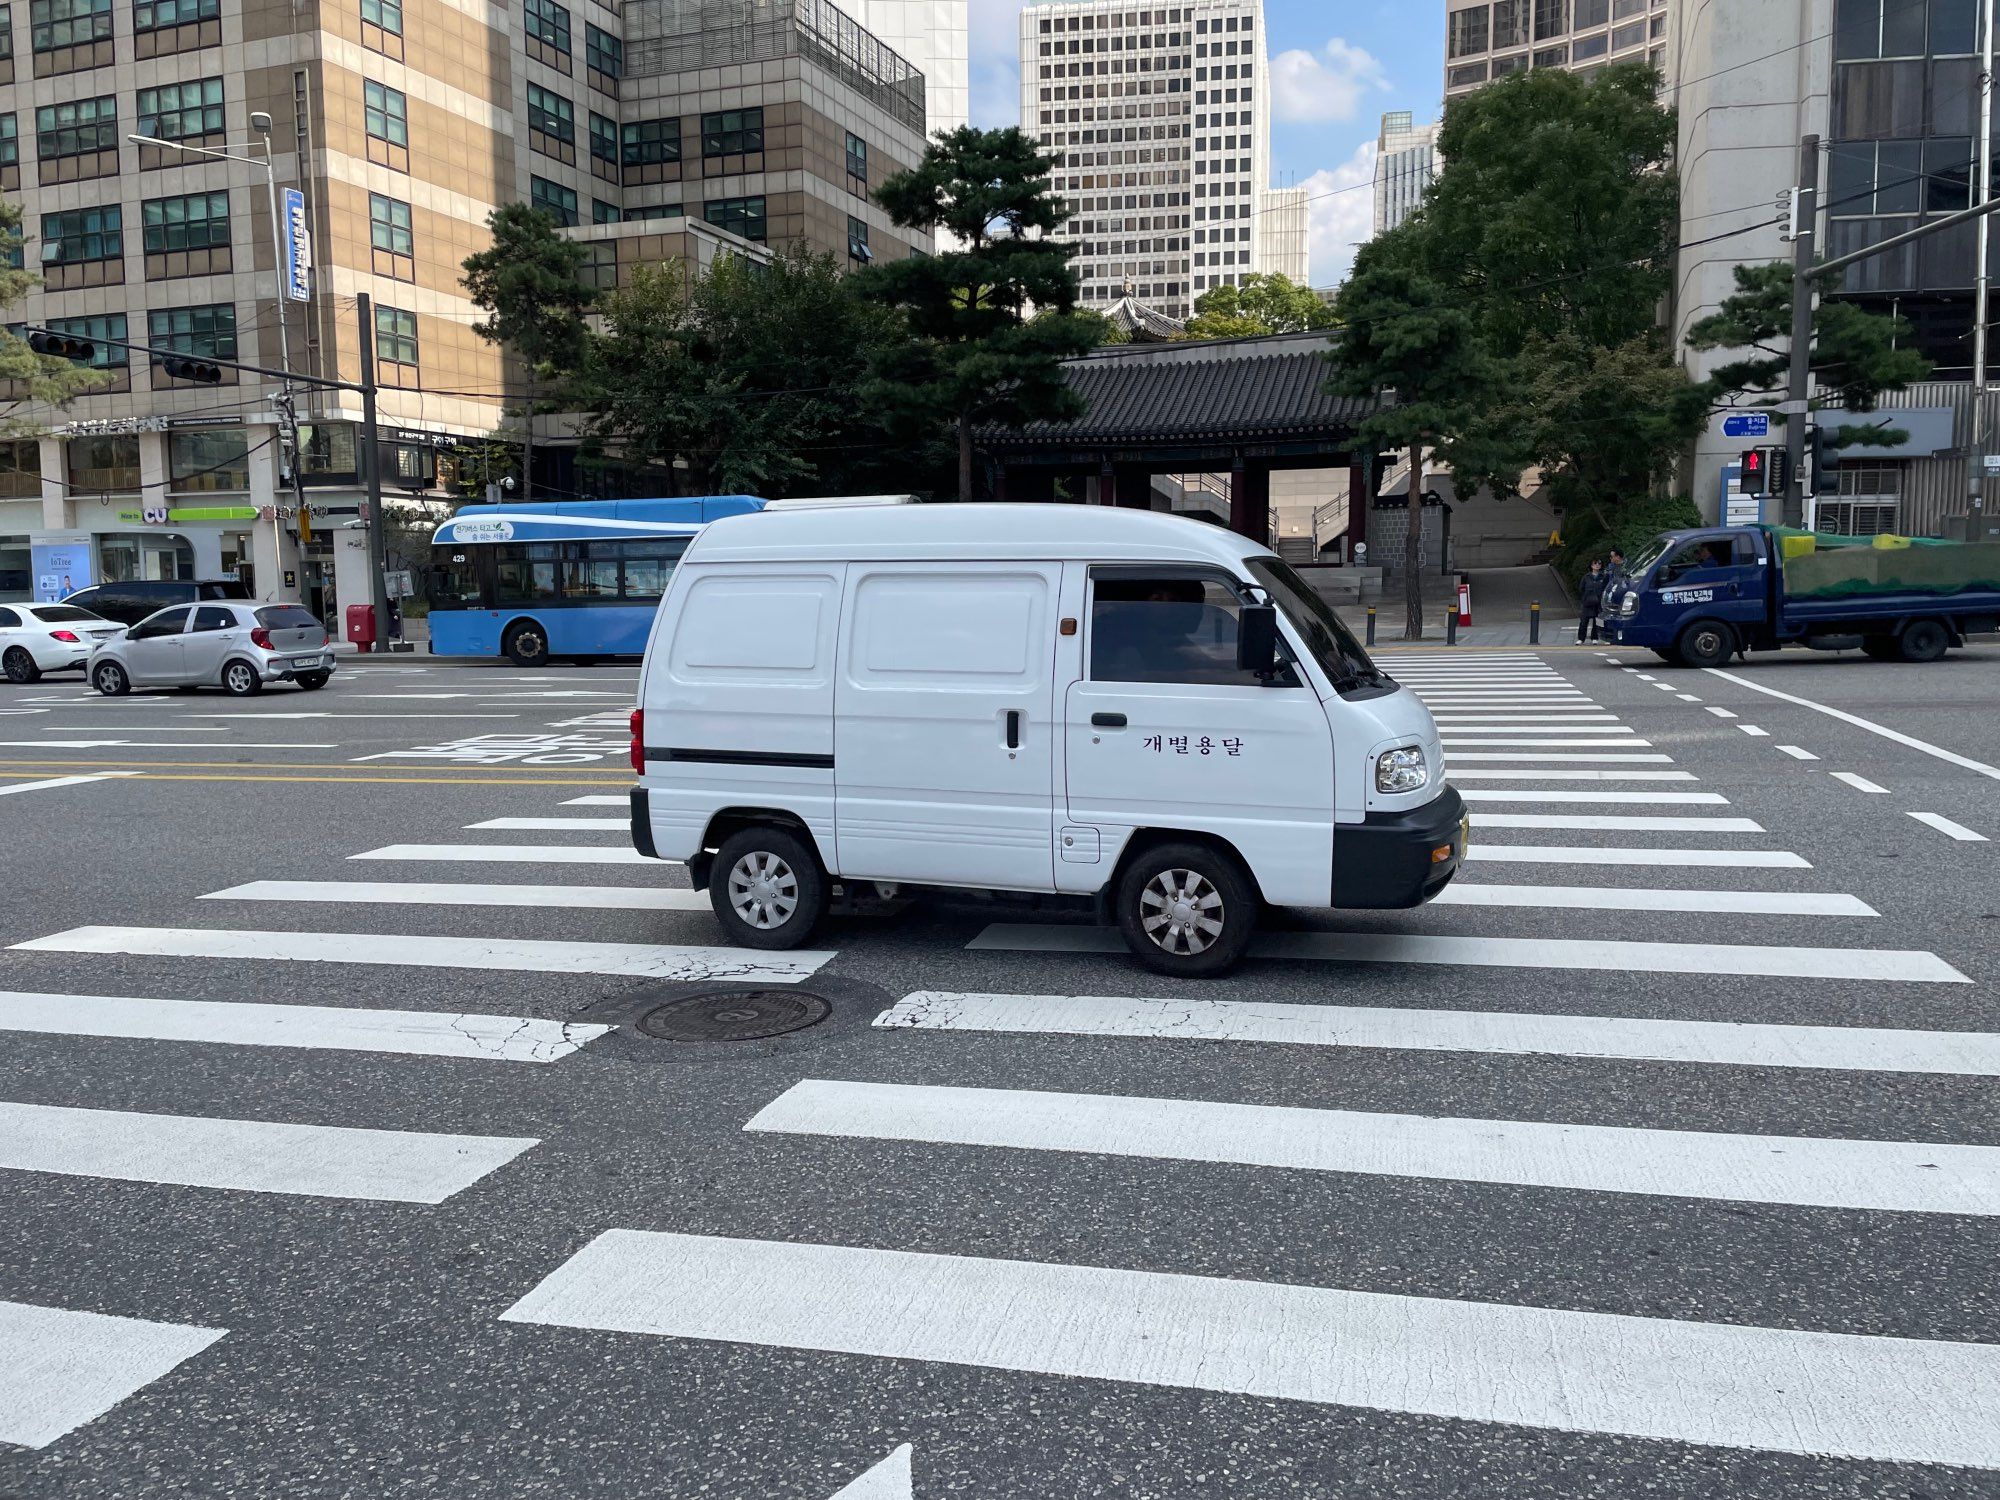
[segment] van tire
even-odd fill
[[[1922,619],[1910,623],[1900,636],[1900,655],[1905,662],[1922,663],[1936,661],[1944,656],[1950,644],[1950,636],[1944,625],[1936,620]]]
[[[812,847],[790,830],[766,825],[741,829],[724,840],[711,867],[708,885],[713,911],[728,940],[736,946],[768,950],[794,949],[807,941],[827,910],[828,882]]]
[[[549,665],[550,651],[546,632],[542,626],[533,621],[520,621],[510,626],[503,639],[502,650],[513,664],[527,669]]]
[[[1713,668],[1725,665],[1738,646],[1732,627],[1718,621],[1698,620],[1682,631],[1676,644],[1676,655],[1683,664],[1695,668]]]
[[[1166,843],[1140,853],[1127,864],[1114,895],[1114,915],[1128,948],[1141,965],[1159,974],[1184,977],[1208,977],[1226,973],[1240,960],[1256,928],[1261,901],[1236,858],[1199,843]],[[1201,925],[1220,919],[1215,932],[1197,931],[1192,939],[1205,945],[1193,948],[1186,930],[1176,934],[1168,892],[1194,896],[1192,913]]]

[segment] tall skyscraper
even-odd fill
[[[1461,0],[1446,0],[1446,42],[1445,85],[1447,100],[1503,75],[1531,67],[1556,67],[1589,73],[1615,62],[1646,61],[1666,72],[1669,0],[1489,0],[1467,5]]]
[[[1394,111],[1381,115],[1373,180],[1374,197],[1373,232],[1378,235],[1398,226],[1422,201],[1425,191],[1437,173],[1436,141],[1439,128],[1438,124],[1416,125],[1411,111]]]
[[[175,378],[134,344],[197,355],[356,380],[362,371],[355,294],[370,294],[384,489],[411,500],[477,494],[490,470],[486,436],[515,429],[519,373],[472,329],[481,317],[461,286],[461,261],[488,243],[484,220],[496,205],[527,200],[548,210],[588,247],[590,282],[615,287],[639,264],[701,265],[799,240],[856,265],[932,248],[895,227],[867,195],[886,175],[917,161],[929,119],[921,70],[829,0],[607,0],[373,0],[307,9],[234,0],[35,0],[13,8],[31,43],[24,52],[0,4],[0,187],[24,209],[25,259],[43,283],[8,316],[91,339],[108,384],[62,411],[20,402],[9,416],[32,430],[0,440],[0,600],[36,593],[41,561],[60,551],[72,586],[107,580],[242,576],[260,597],[294,593],[322,611],[368,597],[358,512],[364,446],[356,394],[300,392],[299,494],[283,474],[271,379],[228,371],[220,387]],[[270,223],[261,127],[269,129],[278,190],[301,193],[298,258],[306,299],[281,298],[275,252],[294,243]],[[538,452],[537,499],[617,492],[618,475],[578,470],[573,451],[551,443]],[[965,0],[878,0],[963,17]]]
[[[1207,0],[1142,8],[1109,0],[1082,0],[1026,7],[1020,22],[1023,127],[1061,160],[1054,184],[1076,211],[1060,236],[1077,245],[1084,304],[1103,306],[1129,294],[1175,317],[1186,317],[1202,292],[1264,270],[1305,278],[1304,191],[1270,189],[1269,88],[1261,0]]]

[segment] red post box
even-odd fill
[[[364,653],[371,651],[376,640],[376,629],[372,606],[367,604],[350,604],[345,609],[346,638],[349,643],[356,645],[359,652]]]

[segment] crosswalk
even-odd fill
[[[1500,1071],[1554,1058],[1570,1068],[1674,1069],[1747,1092],[1787,1079],[2000,1080],[2000,1034],[1900,1024],[1906,997],[1966,992],[1968,958],[1895,945],[1892,919],[1679,759],[1688,728],[1727,735],[1719,718],[1645,737],[1567,673],[1521,653],[1398,657],[1396,673],[1438,711],[1450,773],[1471,805],[1474,841],[1462,876],[1420,913],[1275,920],[1252,945],[1250,972],[1289,998],[1247,999],[1228,982],[1149,997],[1112,931],[1078,922],[927,918],[942,943],[918,962],[937,976],[1021,974],[1021,989],[898,988],[842,1049],[805,1054],[726,1127],[835,1174],[987,1153],[1059,1185],[1084,1160],[1175,1170],[1546,1194],[1561,1202],[1750,1205],[1760,1211],[1979,1223],[2000,1215],[2000,1148],[1912,1131],[1882,1138],[1791,1130],[1691,1128],[1647,1114],[1586,1120],[1493,1097],[1478,1106],[1339,1098],[1340,1063],[1350,1059],[1481,1059]],[[943,1220],[919,1244],[885,1221],[869,1236],[680,1233],[616,1222],[614,1209],[523,1283],[498,1318],[523,1328],[852,1356],[1815,1457],[2000,1468],[2000,1346],[1844,1328],[1834,1307],[1812,1325],[1602,1310],[1523,1288],[1517,1301],[1296,1282],[1255,1270],[1193,1274],[1157,1262],[1144,1239],[1105,1241],[1088,1260],[990,1252]],[[435,840],[356,848],[339,870],[297,870],[193,892],[186,926],[79,925],[13,942],[0,964],[82,955],[161,975],[155,995],[0,990],[0,1032],[37,1038],[389,1057],[466,1074],[497,1090],[472,1129],[440,1103],[434,1129],[396,1130],[368,1118],[265,1119],[255,1105],[181,1113],[64,1101],[0,1102],[0,1171],[435,1210],[463,1194],[504,1199],[544,1132],[507,1126],[509,1078],[571,1078],[613,1027],[506,1000],[560,976],[792,986],[875,973],[871,928],[837,927],[827,948],[773,953],[723,946],[703,894],[629,848],[623,796],[549,788],[469,811]],[[48,1447],[165,1380],[194,1378],[224,1328],[95,1312],[0,1300],[0,1382],[0,1442]],[[388,1008],[290,999],[289,973],[340,975],[360,964],[437,977],[480,975],[480,1008]],[[1750,1002],[1760,984],[1790,981],[1832,996],[1818,1016],[1733,1020],[1677,1003],[1686,978]],[[266,987],[255,999],[188,999],[197,966],[227,966]],[[1286,1098],[1301,1073],[1269,1064],[1270,1051],[1328,1060],[1324,1095]],[[1508,1004],[1483,987],[1516,973],[1548,975],[1547,995]],[[1149,1086],[1119,1091],[1103,1046],[1129,1048]],[[1399,1003],[1344,1003],[1355,975]],[[1166,1057],[1211,1059],[1216,1069],[1153,1069]],[[1452,1225],[1475,1255],[1479,1225]]]

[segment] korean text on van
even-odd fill
[[[733,943],[770,950],[806,942],[834,889],[937,887],[1092,897],[1141,963],[1164,974],[1205,975],[1227,971],[1249,944],[1263,906],[1393,908],[1422,904],[1451,880],[1465,854],[1464,802],[1444,781],[1439,735],[1427,710],[1373,664],[1329,606],[1270,550],[1213,526],[1152,513],[1080,506],[940,505],[777,511],[720,520],[700,532],[677,569],[650,634],[633,726],[632,840],[641,855],[686,862]]]

